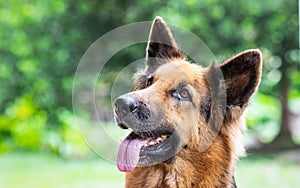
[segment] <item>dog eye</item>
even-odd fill
[[[179,100],[190,100],[190,96],[189,92],[185,89],[184,89],[180,91],[174,89],[173,88],[170,92],[172,96],[173,97],[178,99]]]
[[[152,86],[153,80],[154,77],[152,76],[148,78],[146,85],[146,87],[149,87],[151,84]]]
[[[189,98],[189,94],[187,90],[184,90],[180,91],[179,96],[180,94],[181,98]]]

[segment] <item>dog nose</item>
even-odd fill
[[[117,98],[115,102],[115,111],[118,113],[122,113],[120,114],[125,115],[129,113],[134,113],[137,109],[138,106],[137,101],[129,97],[123,98],[125,97],[119,97],[121,98]]]

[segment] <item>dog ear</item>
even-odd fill
[[[160,66],[165,63],[169,60],[174,58],[178,58],[185,59],[185,57],[178,48],[174,38],[169,28],[165,22],[161,17],[156,17],[154,21],[153,22],[150,32],[148,43],[146,51],[147,73],[152,73]]]
[[[219,130],[224,131],[228,126],[221,127],[224,125],[231,125],[231,122],[236,121],[242,114],[249,101],[250,97],[255,91],[259,84],[261,78],[262,64],[262,56],[260,50],[247,50],[229,59],[220,65],[218,66],[212,65],[208,70],[206,76],[209,86],[209,93],[206,98],[202,101],[200,110],[205,119],[214,131],[218,132]],[[224,134],[227,134],[225,130]]]
[[[259,84],[261,78],[262,64],[262,55],[259,50],[255,49],[256,50],[248,50],[241,53],[224,62],[224,63],[219,66],[221,70],[224,78],[226,90],[226,99],[227,106],[239,106],[242,108],[247,105],[249,100],[251,96],[256,90],[256,89]]]

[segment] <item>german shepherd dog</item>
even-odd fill
[[[239,139],[241,130],[245,127],[243,113],[249,102],[250,98],[258,86],[260,81],[262,68],[262,56],[260,51],[256,49],[245,51],[219,64],[214,64],[207,68],[187,62],[185,55],[180,51],[169,28],[162,18],[158,17],[153,22],[146,51],[146,69],[135,74],[133,91],[118,97],[115,101],[114,111],[116,121],[121,128],[126,129],[130,128],[132,132],[120,143],[117,159],[118,170],[126,172],[126,187],[130,188],[151,187],[190,187],[213,188],[232,188],[236,187],[234,176],[234,168],[237,158],[245,153]]]

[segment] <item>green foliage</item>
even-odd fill
[[[299,72],[295,71],[293,71],[291,75],[292,85],[292,86],[289,93],[289,100],[290,98],[289,105],[290,109],[293,114],[298,114],[300,111],[300,76]]]
[[[71,112],[66,109],[60,109],[58,112],[58,116],[60,120],[61,123],[62,121],[62,127],[59,132],[63,142],[64,143],[59,145],[59,154],[66,157],[73,157],[71,158],[77,157],[75,158],[82,157],[86,157],[89,152],[89,149],[82,137],[78,128],[76,122],[74,122],[74,116]]]
[[[275,98],[271,96],[260,93],[258,93],[253,97],[252,101],[254,101],[250,104],[246,114],[246,121],[247,125],[250,130],[255,131],[255,134],[264,142],[268,142],[272,140],[277,134],[279,130],[280,114],[279,101]]]
[[[0,152],[3,152],[15,149],[28,150],[34,151],[38,150],[41,143],[41,139],[46,120],[46,113],[38,109],[34,106],[32,96],[23,96],[17,99],[16,99],[14,103],[6,109],[5,113],[0,116],[0,132],[1,136],[0,139],[3,140],[0,148]]]
[[[66,157],[82,157],[87,156],[89,150],[77,129],[73,114],[68,109],[59,109],[57,115],[61,123],[60,128],[53,128],[49,130],[46,126],[47,114],[45,111],[37,109],[33,100],[33,96],[25,95],[15,100],[5,111],[0,117],[0,152],[7,152],[16,150],[27,151],[47,151],[54,154]]]
[[[300,86],[299,81],[299,75],[296,68],[299,61],[297,5],[297,1],[269,0],[263,1],[259,0],[249,1],[186,0],[182,1],[172,0],[165,1],[153,0],[127,1],[105,0],[98,2],[93,0],[83,1],[38,0],[26,1],[11,0],[0,2],[0,83],[1,87],[0,94],[0,152],[15,150],[24,150],[35,151],[40,149],[66,156],[81,155],[86,152],[80,140],[80,136],[74,126],[71,99],[73,77],[80,58],[90,45],[99,37],[109,31],[121,25],[139,21],[151,20],[158,15],[162,16],[167,22],[182,26],[191,31],[203,39],[215,54],[232,54],[250,48],[259,48],[263,51],[264,59],[264,71],[260,91],[252,104],[258,112],[251,112],[251,119],[246,120],[251,128],[267,126],[278,128],[279,107],[277,99],[280,91],[278,86],[284,73],[287,72],[288,77],[292,84],[289,96],[292,100],[290,106],[297,111]],[[107,72],[98,84],[105,90],[116,76],[116,71],[135,60],[144,57],[145,43],[142,47],[137,45],[123,50],[111,59],[105,70]]]

